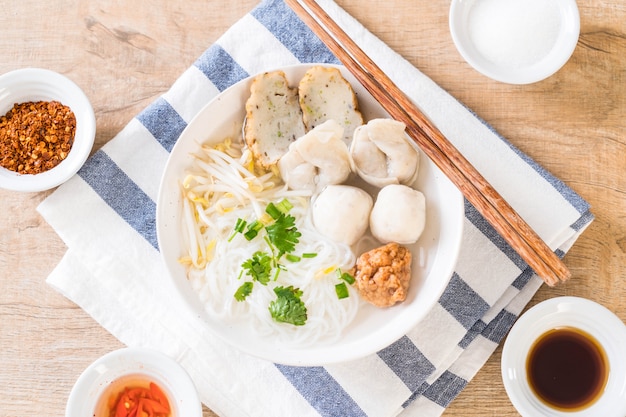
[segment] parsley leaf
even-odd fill
[[[304,325],[307,319],[307,310],[305,305],[301,298],[302,294],[301,290],[292,286],[286,287],[279,286],[273,289],[278,298],[270,303],[268,308],[272,317],[275,321],[292,324],[297,326]]]
[[[237,289],[234,297],[239,301],[243,301],[253,291],[253,282],[257,281],[263,285],[267,285],[272,278],[276,280],[280,271],[287,268],[280,263],[280,259],[284,254],[291,263],[300,261],[301,257],[292,254],[302,234],[297,230],[295,217],[288,214],[293,206],[287,199],[283,200],[275,204],[270,202],[266,208],[265,218],[248,223],[242,219],[238,219],[229,241],[238,233],[243,233],[244,237],[250,241],[258,236],[259,232],[265,229],[264,239],[269,247],[269,252],[257,251],[241,265],[242,269],[239,276],[240,279],[244,273],[252,278],[252,282],[246,282]],[[307,318],[307,311],[306,307],[301,299],[302,291],[290,285],[289,287],[277,287],[273,290],[278,298],[269,303],[268,308],[274,320],[295,325],[305,325]],[[306,253],[303,257],[311,258],[317,255],[312,253]]]
[[[272,269],[272,259],[266,252],[256,251],[250,259],[246,260],[242,265],[247,275],[251,276],[253,280],[256,280],[265,286],[270,280],[270,276]]]
[[[301,234],[297,229],[295,225],[295,217],[287,214],[281,213],[275,221],[274,223],[265,227],[269,241],[278,251],[278,255],[275,257],[278,259],[284,254],[293,252]]]
[[[253,287],[253,282],[245,282],[238,288],[234,295],[234,298],[238,301],[244,301],[247,296],[251,294]]]

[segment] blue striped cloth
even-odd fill
[[[68,251],[47,282],[90,314],[99,323],[126,345],[151,347],[169,354],[186,368],[198,388],[202,402],[222,416],[372,416],[438,416],[463,389],[492,353],[542,283],[519,257],[470,205],[466,203],[463,243],[455,273],[436,306],[416,328],[384,350],[360,360],[321,367],[296,367],[274,364],[245,355],[216,340],[173,293],[159,255],[155,226],[156,199],[161,175],[174,143],[196,113],[211,99],[237,81],[261,71],[302,62],[339,63],[336,59],[281,0],[266,0],[239,21],[186,70],[169,90],[139,114],[114,138],[90,158],[78,174],[43,201],[38,210],[67,244]],[[593,219],[586,202],[560,181],[548,173],[360,25],[331,0],[320,1],[321,5],[424,111],[561,257]]]

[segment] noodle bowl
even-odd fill
[[[384,310],[365,302],[351,292],[348,298],[338,300],[334,286],[338,281],[333,270],[354,264],[354,254],[359,254],[372,244],[363,239],[352,246],[352,251],[319,235],[313,227],[309,212],[310,196],[290,191],[271,175],[258,177],[251,176],[245,151],[236,145],[229,149],[216,146],[227,138],[239,138],[251,81],[250,77],[230,87],[205,106],[189,124],[176,143],[167,162],[160,186],[156,212],[158,245],[176,294],[190,311],[189,325],[198,330],[199,344],[213,344],[216,337],[243,352],[274,362],[291,365],[315,366],[357,359],[383,349],[407,333],[432,309],[449,281],[457,258],[462,234],[464,205],[461,193],[426,157],[421,160],[416,187],[427,196],[426,225],[420,240],[409,248],[414,256],[411,285],[405,302]],[[298,231],[302,233],[294,254],[317,253],[317,257],[294,263],[282,260],[288,271],[281,271],[278,279],[301,290],[308,316],[305,326],[276,323],[266,314],[268,300],[275,298],[272,287],[280,284],[256,285],[244,303],[235,301],[233,294],[246,277],[238,279],[242,261],[249,257],[254,245],[263,244],[255,239],[249,242],[237,236],[228,242],[238,218],[257,219],[263,216],[266,204],[287,198],[293,206],[290,212],[296,219]],[[354,88],[365,120],[389,116],[350,73],[339,67],[343,75]],[[313,64],[303,64],[283,68],[291,84],[296,84]],[[200,218],[221,236],[219,245],[200,224]],[[215,198],[220,197],[196,211],[203,198]],[[214,174],[225,176],[224,181],[212,181]],[[190,199],[183,198],[190,190],[196,195]],[[210,186],[215,194],[206,193]],[[222,295],[213,299],[212,294]]]
[[[290,190],[271,173],[258,177],[245,167],[252,166],[250,152],[228,142],[215,148],[202,147],[182,185],[183,198],[183,235],[188,254],[182,260],[188,267],[188,278],[208,313],[226,322],[237,322],[262,335],[276,337],[283,343],[299,346],[319,342],[332,342],[355,317],[359,303],[359,297],[351,287],[348,298],[338,299],[335,290],[337,269],[346,270],[352,267],[356,259],[349,246],[334,242],[315,231],[310,214],[310,193]],[[243,301],[236,301],[234,294],[242,283],[241,265],[255,253],[268,251],[266,240],[260,238],[248,240],[241,234],[232,234],[238,219],[251,221],[262,217],[267,204],[287,199],[293,206],[288,214],[295,216],[297,229],[301,234],[297,248],[298,253],[315,253],[315,257],[302,259],[298,262],[284,261],[285,270],[280,271],[276,280],[264,285],[255,284],[253,292]],[[272,289],[279,285],[299,288],[303,292],[302,299],[307,308],[308,316],[307,323],[299,327],[274,321],[267,307],[276,296]]]

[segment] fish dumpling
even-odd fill
[[[364,180],[374,186],[381,187],[391,184],[401,184],[410,185],[414,183],[417,178],[419,166],[419,153],[408,141],[405,134],[405,124],[392,119],[374,119],[356,129],[350,148],[350,153],[354,171]]]
[[[288,151],[278,162],[278,167],[282,178],[289,188],[296,190],[308,190],[314,193],[319,193],[325,186],[342,183],[349,177],[351,170],[347,145],[342,141],[343,129],[335,120],[328,120],[304,135],[291,144]]]
[[[395,242],[401,244],[408,244],[415,243],[419,238],[424,230],[426,217],[425,198],[422,193],[410,187],[399,184],[392,184],[382,188],[379,192],[370,215],[370,229],[373,236],[383,243]]]
[[[368,227],[370,214],[373,204],[373,199],[368,193],[359,188],[346,185],[328,185],[316,198],[312,206],[312,216],[314,225],[320,233],[335,241],[353,245],[363,236]]]

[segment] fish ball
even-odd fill
[[[415,243],[423,232],[425,225],[425,199],[422,193],[410,187],[399,184],[392,184],[382,188],[379,193],[370,215],[370,229],[373,236],[383,243],[395,242],[401,244],[408,244]]]
[[[313,223],[319,232],[332,240],[352,245],[357,242],[367,229],[371,210],[373,205],[373,199],[368,193],[359,188],[346,185],[329,185],[322,190],[313,203],[312,212]]]

